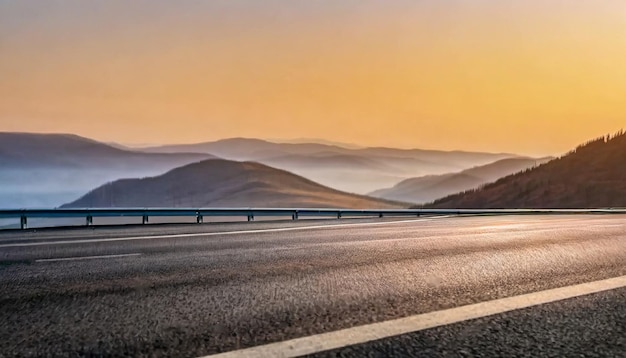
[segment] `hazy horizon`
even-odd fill
[[[136,1],[4,1],[0,1],[0,44],[3,54],[0,60],[0,131],[69,132],[106,142],[139,143],[192,143],[232,137],[279,138],[313,137],[368,146],[519,153],[536,156],[562,154],[585,140],[619,130],[626,119],[626,107],[622,94],[626,92],[626,3],[617,0],[477,1],[426,1],[390,0],[296,2],[281,0],[258,2],[249,0],[200,2]]]
[[[260,140],[272,143],[281,144],[289,144],[312,143],[339,146],[347,149],[380,148],[385,148],[405,150],[427,150],[449,152],[473,152],[494,153],[492,154],[503,153],[538,158],[563,155],[584,142],[575,143],[568,150],[558,153],[526,153],[518,152],[470,150],[462,148],[445,149],[415,146],[373,145],[368,145],[355,142],[344,142],[331,140],[324,138],[271,138],[249,137],[235,136],[187,142],[123,142],[112,139],[101,139],[93,136],[77,133],[53,131],[8,131],[0,130],[0,133],[21,133],[59,135],[74,135],[99,142],[106,145],[126,147],[131,150],[138,150],[155,147],[175,145],[189,145],[214,142],[233,139],[241,139]],[[612,133],[605,133],[598,136],[600,136]]]

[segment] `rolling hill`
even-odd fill
[[[256,160],[292,154],[311,155],[325,152],[329,153],[392,158],[413,158],[427,162],[446,161],[455,165],[465,166],[472,162],[480,162],[476,165],[486,164],[496,160],[517,156],[513,154],[503,153],[493,153],[458,151],[449,151],[414,149],[404,149],[380,147],[354,148],[349,148],[336,145],[317,143],[275,143],[259,139],[245,138],[232,138],[215,141],[194,144],[168,145],[155,147],[141,148],[142,151],[156,153],[177,153],[181,152],[210,153],[226,159],[239,160]]]
[[[160,174],[175,167],[214,157],[204,153],[146,153],[120,149],[82,137],[66,134],[41,134],[0,132],[0,195],[0,207],[10,208],[59,206],[98,185],[124,177],[140,177]]]
[[[611,137],[602,137],[585,143],[566,155],[532,169],[502,178],[481,188],[445,197],[425,206],[436,208],[589,208],[626,207],[626,134],[620,132]]]
[[[327,186],[340,190],[363,194],[384,187],[389,187],[405,179],[418,176],[454,172],[478,165],[482,165],[506,158],[517,157],[511,154],[429,150],[384,148],[351,148],[338,145],[319,143],[275,143],[257,139],[234,138],[211,142],[183,145],[173,145],[141,149],[147,152],[167,153],[186,152],[201,152],[214,154],[222,158],[234,160],[254,161],[283,169],[306,177]]]
[[[368,195],[393,200],[400,200],[418,203],[422,203],[429,202],[441,197],[475,188],[494,181],[500,178],[520,171],[546,162],[553,158],[542,158],[538,159],[530,158],[507,158],[482,166],[472,168],[459,172],[440,175],[433,175],[407,179],[390,188],[382,189],[373,192]]]
[[[322,144],[341,147],[351,149],[355,149],[364,148],[364,146],[352,143],[333,141],[320,138],[297,138],[295,139],[267,139],[267,141],[275,143],[291,143],[295,144],[306,143],[313,143]]]
[[[63,207],[239,207],[300,207],[381,208],[389,208],[406,206],[399,203],[338,191],[321,185],[299,176],[255,162],[239,162],[217,159],[213,159],[187,165],[170,171],[160,176],[138,179],[122,179],[99,187],[73,202]]]
[[[282,169],[307,178],[319,183],[339,190],[356,193],[363,193],[382,186],[391,185],[400,181],[415,170],[414,168],[421,165],[432,170],[433,165],[408,158],[372,158],[365,156],[350,154],[339,154],[331,152],[321,152],[312,154],[294,154],[258,160],[262,163],[277,168]]]
[[[141,148],[142,151],[153,153],[166,153],[195,152],[210,153],[226,159],[237,160],[254,160],[282,156],[292,154],[310,154],[327,151],[337,153],[343,153],[350,150],[348,149],[333,145],[314,143],[274,143],[259,139],[249,138],[230,138],[211,142],[191,144],[169,145],[145,148]]]
[[[123,169],[132,169],[138,166],[149,167],[161,166],[166,167],[179,166],[191,162],[216,157],[206,153],[149,153],[121,149],[83,137],[69,134],[44,134],[0,132],[0,165],[4,168],[49,168],[53,169],[62,168],[113,167]]]

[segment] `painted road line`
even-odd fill
[[[108,255],[92,256],[72,257],[60,258],[38,259],[34,261],[38,263],[45,262],[71,261],[84,260],[103,259],[116,258],[131,257],[140,256],[142,253],[132,253],[130,254],[120,254]]]
[[[327,229],[351,227],[364,226],[368,226],[387,225],[429,221],[441,218],[446,218],[450,216],[436,216],[438,217],[408,220],[367,223],[340,224],[332,225],[321,225],[297,227],[267,229],[247,230],[220,232],[199,233],[144,236],[113,238],[72,240],[67,240],[40,242],[32,242],[5,244],[1,244],[0,248],[37,246],[71,244],[91,243],[124,241],[160,239],[179,238],[184,238],[208,236],[239,235],[264,233],[279,232],[300,231],[318,229]]]
[[[619,288],[626,287],[626,276],[622,276],[603,280],[553,289],[500,299],[449,309],[361,326],[280,342],[203,357],[206,358],[285,357],[293,357],[302,356],[364,343],[428,329],[507,312],[562,300]]]

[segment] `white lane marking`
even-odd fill
[[[72,257],[62,258],[40,259],[35,260],[35,262],[45,262],[68,261],[82,260],[101,259],[116,258],[127,257],[140,256],[142,253],[132,253],[130,254],[118,254],[108,255],[92,256]]]
[[[90,243],[124,241],[160,239],[177,238],[182,238],[206,236],[236,235],[275,232],[298,231],[316,229],[328,229],[345,227],[366,226],[386,225],[395,224],[430,221],[435,219],[451,217],[449,216],[439,216],[427,218],[407,220],[370,223],[337,224],[333,225],[323,225],[267,229],[247,230],[220,232],[181,234],[128,237],[96,239],[70,240],[20,243],[4,244],[0,245],[0,248],[13,247],[22,247],[50,245],[71,244]]]
[[[622,276],[604,280],[547,290],[479,303],[423,314],[361,326],[280,342],[203,357],[226,358],[263,357],[296,357],[368,342],[460,322],[484,317],[585,295],[619,288],[626,287],[626,276]]]

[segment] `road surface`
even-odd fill
[[[347,328],[354,342],[328,350],[326,346],[309,352],[312,357],[345,356],[555,356],[585,353],[589,356],[623,356],[626,351],[626,290],[620,282],[612,289],[514,310],[390,336],[373,341],[358,341],[358,330],[364,327],[393,327],[393,320],[427,314],[435,315],[469,305],[506,299],[520,301],[519,296],[581,284],[626,276],[626,215],[566,215],[556,216],[448,217],[440,218],[322,221],[80,229],[0,233],[0,357],[61,356],[171,356],[198,357],[224,352],[242,356],[251,348],[299,338],[310,339]]]

